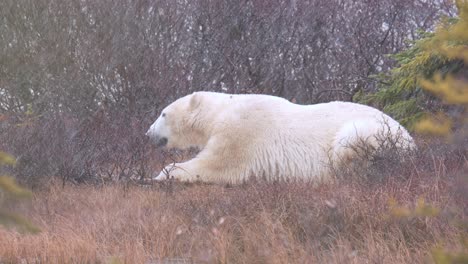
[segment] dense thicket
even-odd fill
[[[109,0],[97,1],[75,0],[5,0],[0,3],[1,22],[0,27],[0,112],[4,120],[0,125],[1,132],[0,147],[19,158],[13,173],[26,179],[55,175],[76,179],[94,178],[98,175],[117,175],[124,178],[133,175],[144,176],[148,174],[148,153],[143,133],[162,107],[176,98],[195,90],[206,90],[242,93],[256,92],[277,95],[302,103],[315,103],[334,99],[349,100],[359,91],[374,91],[378,85],[369,77],[392,68],[394,62],[384,54],[395,53],[407,47],[407,40],[417,39],[419,30],[431,30],[440,15],[453,15],[455,11],[451,1],[362,0],[358,1],[320,0],[307,1],[265,0],[242,1],[168,0],[151,1]]]

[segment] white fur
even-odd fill
[[[235,95],[207,92],[198,92],[179,99],[163,110],[165,117],[160,116],[146,133],[153,138],[168,137],[167,147],[184,148],[195,146],[200,148],[201,152],[194,158],[186,162],[167,166],[156,179],[165,179],[167,172],[177,179],[190,181],[199,180],[211,182],[239,183],[251,176],[264,177],[268,179],[322,179],[327,176],[329,159],[340,160],[344,155],[350,155],[348,146],[363,138],[374,145],[376,136],[387,128],[391,136],[403,139],[398,147],[405,148],[414,146],[413,140],[406,130],[394,120],[377,109],[363,105],[345,102],[335,102],[312,105],[298,105],[281,98],[267,95]]]

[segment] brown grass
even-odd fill
[[[173,184],[146,186],[112,184],[100,186],[51,184],[47,190],[37,190],[31,203],[18,209],[42,229],[39,234],[21,234],[13,230],[0,229],[0,263],[161,263],[171,260],[175,263],[426,263],[434,262],[431,255],[435,248],[440,247],[449,252],[459,252],[466,250],[461,239],[467,233],[462,224],[467,222],[466,161],[455,161],[434,155],[430,158],[410,161],[413,167],[403,166],[399,169],[394,168],[394,174],[402,177],[388,177],[378,181],[342,179],[336,183],[317,186],[299,182],[285,183],[250,182],[236,187],[198,184]],[[412,209],[420,198],[424,198],[426,203],[439,209],[440,213],[435,216],[418,215],[409,217],[397,217],[390,212],[389,201],[395,200],[399,206]]]

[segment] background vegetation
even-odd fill
[[[41,1],[1,1],[0,50],[0,147],[15,157],[0,153],[1,170],[32,188],[33,192],[20,189],[10,177],[0,176],[0,223],[18,227],[14,229],[0,228],[0,263],[406,263],[468,263],[468,171],[466,130],[468,34],[468,2],[461,0],[455,5],[450,1],[221,1]],[[265,182],[252,180],[241,186],[223,186],[169,182],[145,185],[145,179],[169,160],[183,158],[185,154],[157,152],[142,135],[162,107],[178,97],[196,90],[273,94],[301,103],[314,103],[335,100],[352,100],[374,104],[417,131],[445,137],[416,137],[419,151],[404,161],[390,148],[345,167],[333,167],[337,182],[317,186],[307,182]],[[29,203],[17,203],[19,197],[33,197]],[[37,234],[25,234],[17,231],[37,231],[42,230]]]
[[[370,77],[392,69],[394,60],[385,55],[400,52],[420,36],[419,32],[434,29],[439,16],[456,16],[456,9],[452,1],[321,1],[265,1],[261,0],[249,1],[187,1],[183,0],[135,1],[121,0],[115,1],[5,0],[0,3],[1,22],[0,29],[0,111],[4,120],[0,125],[0,148],[17,158],[17,167],[9,172],[22,181],[35,185],[52,175],[61,177],[66,181],[102,180],[114,177],[121,179],[146,177],[155,166],[159,168],[162,157],[159,153],[152,153],[143,135],[162,107],[179,97],[196,90],[205,90],[241,93],[265,93],[281,96],[299,103],[314,103],[335,100],[351,100],[355,93],[377,91],[379,81]]]

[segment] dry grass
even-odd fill
[[[181,184],[158,185],[147,187],[132,185],[106,185],[100,186],[51,184],[47,190],[36,191],[33,201],[28,205],[18,209],[42,229],[40,234],[21,234],[13,230],[0,229],[0,263],[165,263],[170,260],[189,263],[429,263],[433,262],[431,252],[437,247],[442,247],[450,252],[460,252],[465,249],[461,238],[466,235],[466,228],[459,223],[467,223],[466,161],[434,155],[411,161],[411,165],[393,169],[395,174],[403,177],[387,177],[376,182],[368,180],[341,180],[337,183],[318,186],[302,182],[285,183],[250,182],[241,186],[230,187],[217,185]],[[440,213],[435,216],[418,215],[409,217],[396,217],[389,207],[389,201],[394,200],[402,207],[414,208],[419,198],[424,198],[425,202],[439,209]]]

